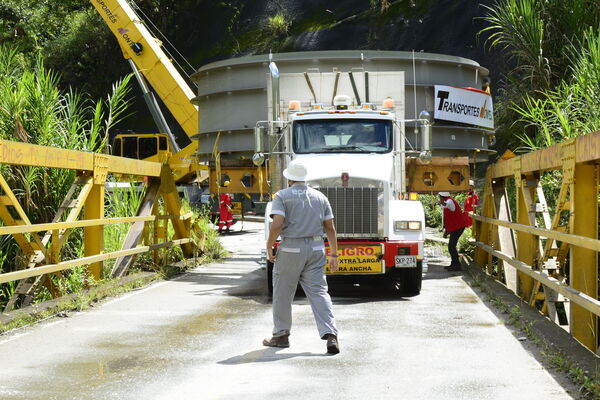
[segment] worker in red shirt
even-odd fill
[[[223,227],[226,227],[225,232],[228,233],[230,232],[230,228],[233,222],[232,205],[231,200],[231,196],[227,193],[221,193],[219,201],[219,226],[218,231],[221,235],[223,232]],[[226,180],[224,181],[222,186],[225,188],[229,186],[230,182]]]
[[[467,227],[471,227],[473,223],[472,218],[468,216],[468,212],[472,212],[476,213],[479,202],[479,198],[478,194],[474,190],[474,181],[469,179],[469,192],[465,201],[464,206],[464,212],[467,217]]]
[[[451,264],[444,268],[450,271],[457,271],[461,270],[461,266],[457,249],[457,243],[464,230],[467,225],[467,219],[463,213],[458,202],[451,197],[449,192],[439,192],[440,203],[443,209],[444,231],[444,238],[449,236],[448,249],[451,256]]]

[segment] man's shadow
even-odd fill
[[[235,365],[262,362],[271,362],[288,359],[302,357],[329,357],[333,355],[326,353],[314,353],[310,352],[294,353],[279,353],[279,351],[284,350],[281,348],[267,347],[263,349],[251,351],[242,355],[234,356],[225,360],[219,361],[216,363],[224,365]]]

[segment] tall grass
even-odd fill
[[[85,151],[105,152],[110,129],[127,115],[130,75],[115,83],[110,94],[104,99],[94,101],[84,94],[73,90],[64,93],[59,90],[59,75],[45,68],[41,56],[29,64],[17,50],[5,44],[0,44],[0,138],[10,140],[53,147]],[[67,169],[52,169],[1,165],[0,172],[13,191],[32,223],[50,222],[75,178],[75,172]],[[24,255],[11,237],[0,240],[0,259],[2,263],[0,271],[7,272],[25,264]],[[62,251],[64,256],[81,254],[81,232],[74,232]],[[14,285],[1,285],[1,306],[14,290]],[[84,272],[72,271],[65,275],[73,278],[69,291],[76,289],[74,282],[81,282],[79,275]]]
[[[543,20],[544,8],[544,3],[536,0],[500,0],[495,7],[483,6],[488,10],[488,14],[483,18],[489,25],[481,31],[489,34],[488,41],[492,47],[500,47],[504,50],[509,50],[509,54],[516,62],[516,69],[512,72],[523,75],[530,83],[540,81],[548,86],[551,70],[550,63],[545,51],[544,41],[545,37],[545,25]]]
[[[597,95],[598,91],[598,35],[600,23],[600,3],[591,0],[540,1],[536,0],[499,0],[492,6],[485,6],[486,14],[482,19],[488,24],[480,33],[488,35],[488,44],[493,48],[500,49],[513,62],[514,67],[505,78],[504,87],[497,97],[496,117],[498,134],[501,143],[527,151],[550,145],[598,129],[600,118]]]
[[[117,123],[127,116],[130,74],[113,85],[111,93],[103,99],[94,100],[85,94],[71,89],[61,93],[58,74],[45,68],[42,58],[38,58],[30,65],[18,51],[4,44],[0,44],[0,139],[4,139],[60,148],[101,153],[107,151],[109,132]],[[32,223],[51,222],[75,177],[73,170],[0,165],[0,172],[7,181]],[[106,217],[134,216],[143,198],[143,191],[133,183],[129,188],[107,193]],[[0,240],[0,272],[8,272],[26,263],[22,252],[11,236],[2,236]],[[60,278],[51,277],[53,284],[64,294],[78,291],[90,284],[85,267],[65,271]],[[105,252],[119,250],[129,229],[129,224],[107,225],[104,230]],[[224,251],[213,230],[208,226],[206,216],[197,211],[196,220],[207,237],[207,251],[209,257],[218,258]],[[61,251],[61,259],[76,258],[83,256],[83,229],[75,229]],[[4,306],[15,290],[15,282],[0,285],[0,309]],[[179,247],[168,250],[168,261],[180,260],[183,256]],[[52,297],[48,289],[44,287],[36,293],[36,302]],[[103,277],[107,278],[115,260],[105,263]]]
[[[525,96],[522,105],[514,104],[513,108],[520,117],[519,121],[534,129],[534,135],[524,133],[517,135],[522,143],[522,150],[530,151],[549,146],[600,129],[600,31],[595,31],[590,28],[585,33],[583,38],[569,48],[569,75],[553,90],[538,91],[537,97],[530,95]]]

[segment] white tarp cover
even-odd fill
[[[473,88],[464,88],[448,86],[435,85],[435,99],[434,118],[442,120],[457,122],[494,129],[494,119],[492,98],[489,93]]]

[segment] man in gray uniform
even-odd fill
[[[308,187],[305,183],[307,172],[306,167],[296,161],[292,161],[282,174],[289,180],[289,187],[276,193],[272,203],[271,216],[273,220],[266,245],[268,261],[275,262],[273,272],[273,312],[274,328],[272,338],[263,340],[263,345],[273,347],[289,347],[289,338],[292,321],[292,301],[299,281],[310,303],[316,322],[320,337],[327,342],[327,351],[331,354],[339,353],[336,324],[333,316],[331,299],[329,295],[324,269],[326,258],[323,237],[324,230],[327,237],[331,253],[329,265],[331,271],[336,271],[338,267],[337,242],[332,210],[328,200],[321,192]],[[280,234],[282,238],[278,248],[277,256],[273,256],[273,247]]]

